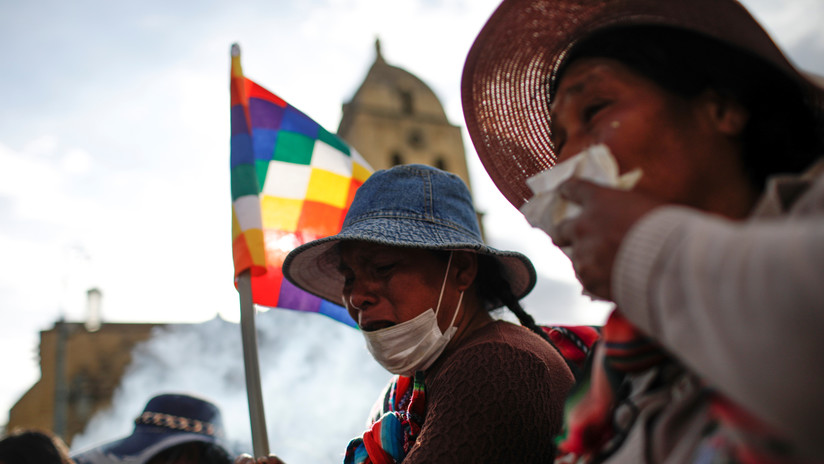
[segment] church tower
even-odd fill
[[[429,165],[454,173],[470,186],[466,157],[460,127],[450,124],[440,101],[431,89],[416,76],[400,68],[387,64],[381,54],[380,41],[376,40],[376,57],[362,84],[349,102],[343,104],[341,120],[337,134],[355,148],[375,170],[388,168],[400,164],[416,163]]]

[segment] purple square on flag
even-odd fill
[[[231,135],[240,134],[249,134],[249,129],[247,125],[245,114],[243,106],[239,105],[235,105],[230,108],[231,130]]]
[[[282,281],[277,307],[282,308],[313,312],[318,312],[321,304],[322,299],[298,288],[288,281],[287,279],[283,278]]]
[[[271,129],[279,129],[284,116],[284,108],[268,101],[257,98],[249,98],[249,110],[252,127],[254,129],[262,128]]]
[[[280,129],[304,135],[314,140],[318,138],[319,129],[320,125],[298,110],[288,105],[285,110]]]

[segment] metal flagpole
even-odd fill
[[[268,437],[266,427],[262,394],[255,323],[255,310],[252,298],[250,270],[246,270],[240,273],[237,284],[240,297],[241,311],[241,316],[240,320],[247,392],[250,415],[253,449],[255,457],[264,457],[269,455]]]

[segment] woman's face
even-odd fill
[[[431,251],[418,249],[385,246],[361,242],[342,242],[339,269],[344,278],[343,297],[350,314],[360,325],[363,330],[371,331],[391,326],[414,318],[429,308],[436,308],[448,264]],[[447,284],[441,304],[442,309],[455,306],[458,292]],[[452,312],[440,310],[438,319],[451,320]]]
[[[722,156],[733,155],[738,160],[738,153],[718,153],[733,146],[724,142],[728,137],[719,133],[709,116],[712,110],[702,98],[687,99],[674,95],[618,61],[604,58],[581,58],[570,65],[562,77],[551,110],[553,140],[560,163],[590,146],[602,143],[608,146],[617,160],[621,173],[640,167],[644,174],[634,189],[665,201],[703,207],[714,182],[723,182],[724,171],[729,164],[720,162]],[[734,161],[731,166],[736,169],[738,161]]]

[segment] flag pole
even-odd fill
[[[269,448],[267,431],[266,427],[262,394],[255,323],[255,310],[252,298],[250,270],[245,270],[238,275],[238,289],[240,297],[241,313],[240,320],[247,392],[250,415],[253,450],[255,457],[264,457],[269,455]]]

